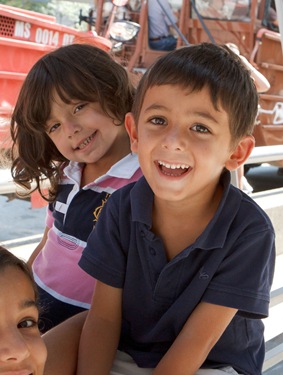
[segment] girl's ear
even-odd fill
[[[231,170],[229,171],[235,170],[240,166],[247,160],[251,153],[255,145],[255,140],[253,136],[249,135],[241,139],[228,159],[225,164],[226,169]]]
[[[138,139],[137,130],[134,118],[132,113],[130,112],[126,114],[125,121],[125,126],[129,136],[131,145],[131,151],[135,153],[139,152],[138,151]]]

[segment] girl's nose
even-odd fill
[[[22,335],[17,328],[12,330],[9,330],[3,334],[1,331],[0,337],[1,335],[0,342],[0,363],[15,362],[20,362],[27,358],[30,354],[29,347],[27,343]]]
[[[66,135],[70,138],[75,134],[80,132],[82,128],[81,127],[79,124],[71,121],[68,121],[63,124],[63,125]]]

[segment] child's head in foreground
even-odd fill
[[[131,110],[135,90],[132,85],[126,71],[121,65],[114,61],[108,53],[94,46],[85,44],[74,44],[67,46],[61,47],[47,54],[34,64],[23,83],[11,120],[11,131],[14,147],[13,176],[17,182],[30,182],[30,175],[34,178],[41,176],[52,177],[58,170],[58,163],[68,160],[80,162],[74,155],[65,151],[66,141],[55,142],[53,136],[59,132],[53,132],[63,118],[57,119],[57,112],[60,116],[60,106],[63,110],[72,104],[74,115],[87,105],[91,104],[100,117],[92,127],[99,126],[102,132],[105,120],[109,125],[109,137],[106,133],[105,139],[114,138],[110,132],[120,131],[124,126],[124,118],[126,113]],[[56,104],[59,109],[53,117],[54,108]],[[74,126],[84,126],[78,121]]]
[[[210,98],[216,109],[220,106],[227,112],[229,119],[229,125],[233,141],[245,135],[252,134],[258,107],[258,97],[254,82],[250,77],[250,73],[244,66],[238,56],[227,47],[208,43],[200,44],[181,48],[172,52],[160,59],[146,72],[141,81],[136,94],[132,111],[137,122],[145,95],[148,89],[154,86],[160,86],[160,91],[163,85],[177,85],[184,89],[188,89],[195,92],[199,91],[205,87],[209,88]]]
[[[0,373],[34,374],[43,375],[43,372],[47,354],[46,349],[38,329],[38,316],[37,293],[32,274],[27,264],[18,258],[0,245],[0,348]]]
[[[137,90],[136,96],[131,114],[127,115],[126,126],[131,139],[132,151],[138,153],[142,171],[149,182],[149,177],[156,168],[160,178],[166,179],[173,183],[184,182],[186,176],[191,180],[198,173],[199,188],[215,184],[224,169],[235,170],[246,160],[254,146],[253,129],[257,113],[258,103],[257,91],[248,71],[244,66],[238,56],[225,47],[206,43],[198,45],[194,45],[176,50],[159,59],[144,75]],[[192,185],[187,181],[187,186]],[[149,157],[152,163],[150,167]]]

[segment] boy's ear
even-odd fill
[[[241,139],[228,159],[225,164],[226,169],[231,170],[229,171],[235,170],[240,166],[247,160],[251,153],[255,145],[255,140],[253,136],[249,135]]]
[[[126,114],[125,121],[125,127],[128,133],[130,139],[131,147],[131,151],[135,153],[137,153],[138,149],[138,139],[137,130],[134,118],[132,113],[130,112]]]

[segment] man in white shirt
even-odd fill
[[[149,45],[151,49],[160,50],[170,51],[175,49],[177,40],[170,32],[170,26],[178,21],[172,11],[170,4],[167,0],[148,0],[148,23],[149,31],[148,29],[149,39]],[[161,2],[162,6],[159,6]]]

